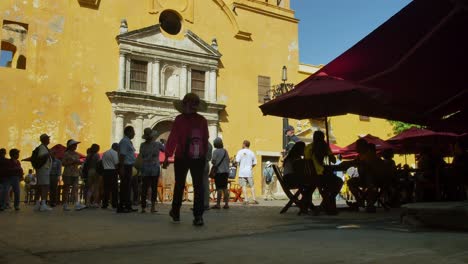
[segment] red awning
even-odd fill
[[[319,71],[379,90],[386,94],[388,104],[400,112],[381,111],[378,107],[375,112],[369,112],[368,115],[429,125],[433,125],[440,129],[446,128],[455,131],[468,131],[468,94],[466,74],[468,70],[468,40],[466,36],[468,21],[468,2],[464,0],[455,0],[451,1],[443,0],[413,0],[410,4],[348,50],[326,65]]]

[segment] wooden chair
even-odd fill
[[[287,185],[285,181],[282,173],[278,167],[276,166],[278,165],[272,165],[274,171],[276,175],[277,179],[281,186],[284,192],[287,196],[289,199],[288,203],[284,206],[280,212],[280,214],[282,214],[286,212],[293,204],[300,208],[300,211],[305,211],[306,209],[306,205],[299,199],[300,195],[301,197],[302,191],[300,188],[291,188]],[[291,191],[296,190],[294,193]]]
[[[234,194],[234,197],[230,197],[230,200],[234,202],[243,202],[242,193],[242,188],[239,184],[234,182],[235,181],[229,181],[229,190],[230,194]]]

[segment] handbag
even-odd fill
[[[236,177],[237,171],[237,167],[235,166],[231,166],[229,169],[228,179],[235,179]]]
[[[214,179],[216,175],[217,171],[217,170],[219,166],[224,160],[226,156],[226,150],[224,154],[224,155],[220,162],[216,165],[213,165],[210,170],[209,174],[209,178]]]
[[[141,170],[143,163],[142,155],[140,154],[139,154],[136,159],[134,165],[135,168],[139,170]]]

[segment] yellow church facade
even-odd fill
[[[312,73],[310,69],[300,70],[298,39],[298,21],[290,7],[290,0],[138,0],[1,0],[0,5],[1,40],[0,65],[0,102],[1,112],[0,147],[21,149],[21,158],[27,158],[35,146],[39,144],[39,135],[47,132],[51,137],[51,145],[63,144],[71,138],[81,141],[78,151],[84,153],[92,143],[98,143],[104,151],[123,136],[123,126],[132,125],[136,131],[134,145],[139,146],[143,129],[148,126],[161,132],[161,138],[167,138],[173,120],[178,113],[172,106],[173,101],[181,98],[188,92],[195,92],[208,102],[208,111],[201,113],[208,119],[210,138],[222,137],[231,157],[241,148],[243,139],[251,140],[251,149],[256,153],[259,164],[254,173],[256,182],[261,182],[261,162],[277,159],[282,148],[282,119],[263,115],[257,106],[263,104],[268,88],[281,82],[281,68],[287,66],[289,83],[298,83]],[[343,146],[355,140],[357,135],[368,133],[385,138],[391,134],[390,124],[383,120],[360,121],[356,116],[333,117],[331,123],[337,143]],[[256,184],[256,192],[261,195],[262,185]],[[29,168],[30,164],[24,163],[23,168]]]

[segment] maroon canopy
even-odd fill
[[[369,134],[363,137],[359,137],[365,140],[369,143],[373,144],[376,146],[376,150],[379,151],[386,149],[392,149],[396,148],[394,146],[379,138]],[[345,147],[344,147],[346,155],[347,154],[357,151],[356,150],[356,142],[355,142],[351,144]]]
[[[345,149],[334,144],[330,143],[329,145],[332,152],[332,153],[336,155],[336,154],[340,154],[344,153]]]
[[[385,96],[381,96],[381,94],[378,90],[370,88],[348,81],[336,77],[330,76],[323,72],[312,76],[300,83],[292,90],[260,106],[263,114],[299,119],[315,118],[353,113],[368,115],[371,110],[384,104]],[[398,111],[394,109],[386,109],[389,111]]]
[[[323,67],[320,71],[338,77],[380,90],[385,93],[389,104],[403,111],[386,113],[382,111],[368,112],[368,115],[423,124],[436,126],[442,130],[447,123],[447,128],[459,131],[468,131],[467,112],[468,98],[466,73],[468,72],[468,40],[466,36],[468,21],[468,0],[414,0],[399,12],[351,48]]]
[[[457,140],[459,136],[456,134],[448,132],[437,132],[426,129],[420,128],[412,127],[391,138],[386,140],[391,144],[396,145],[399,153],[403,153],[407,154],[414,153],[419,153],[426,147],[437,148],[445,153],[450,152],[451,146]]]

